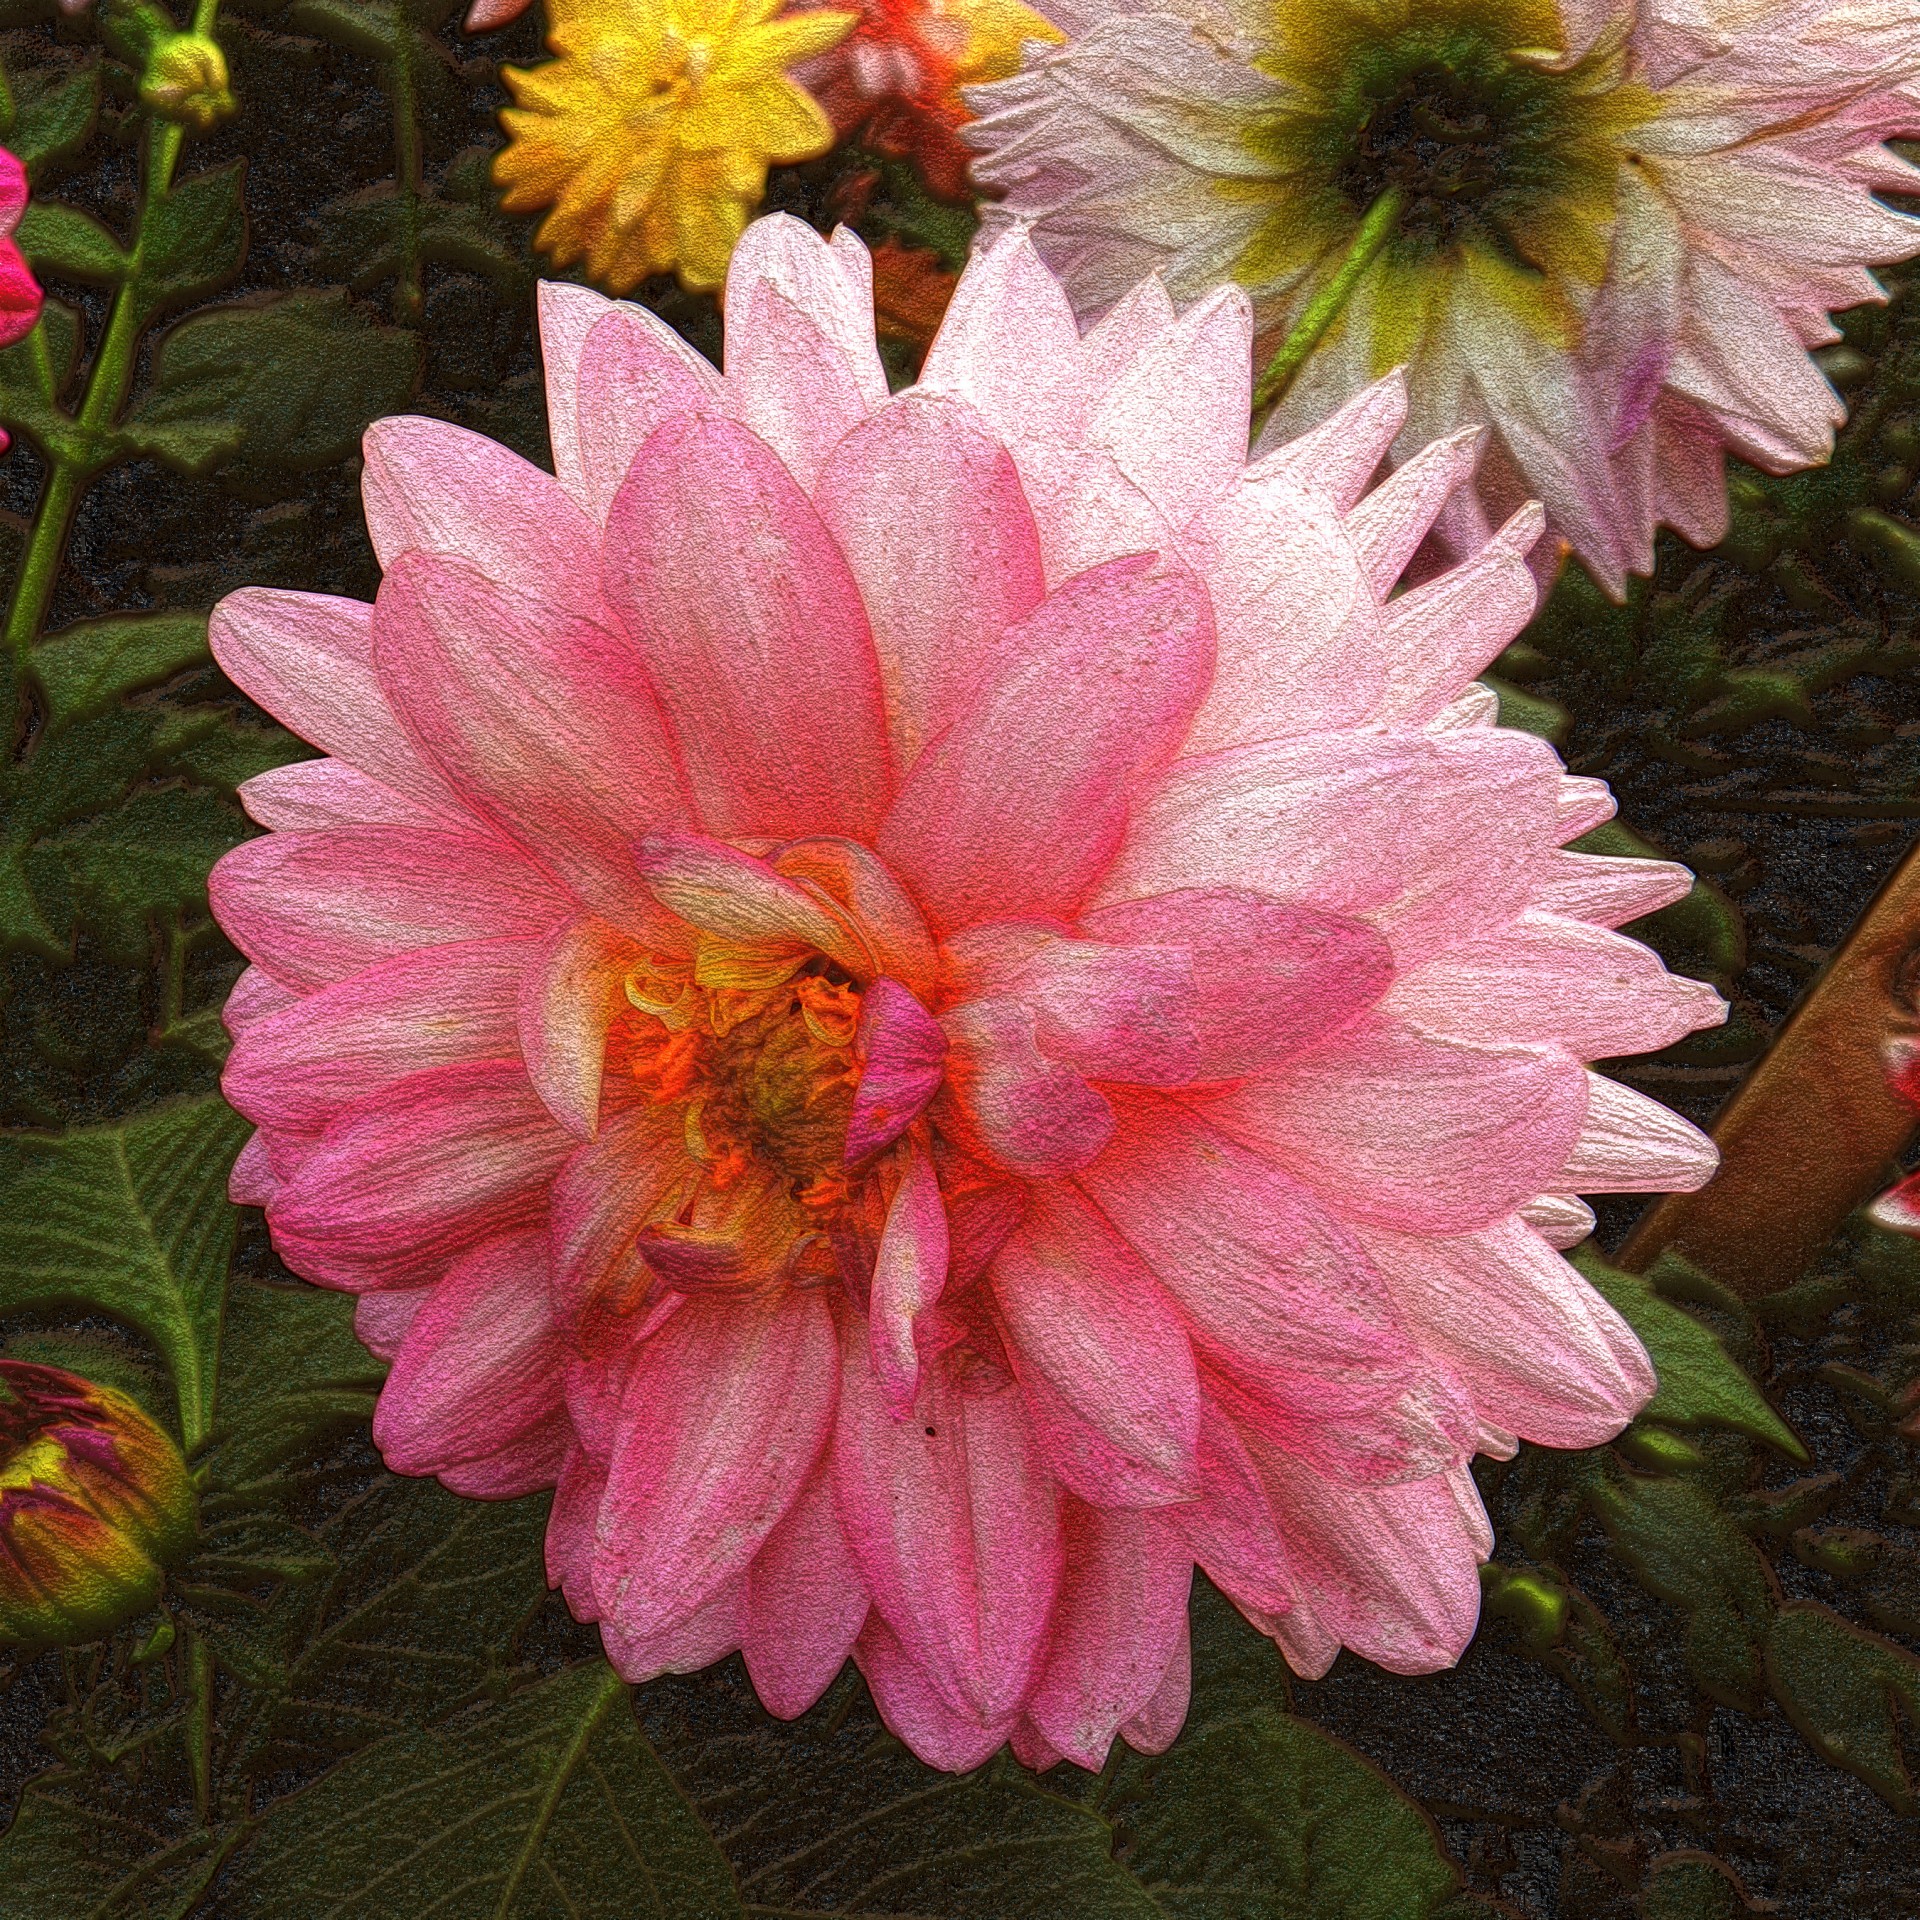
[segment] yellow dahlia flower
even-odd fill
[[[550,9],[549,45],[558,58],[533,68],[503,70],[517,106],[502,113],[510,141],[494,165],[508,212],[551,208],[535,241],[561,267],[583,260],[593,280],[618,295],[651,273],[672,270],[690,290],[719,288],[735,243],[762,196],[769,165],[811,159],[832,145],[832,127],[812,97],[789,77],[786,69],[837,44],[855,22],[853,13],[824,10],[775,19],[781,0],[562,0]]]

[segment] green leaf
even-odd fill
[[[1268,1710],[1219,1723],[1184,1737],[1158,1762],[1122,1761],[1121,1777],[1137,1773],[1144,1799],[1124,1812],[1129,1864],[1162,1913],[1180,1920],[1427,1920],[1457,1906],[1461,1877],[1444,1858],[1432,1823],[1390,1780],[1339,1742],[1306,1722]]]
[[[1747,1535],[1692,1481],[1620,1473],[1594,1479],[1587,1492],[1621,1559],[1648,1590],[1682,1608],[1687,1616],[1687,1660],[1703,1690],[1722,1703],[1752,1710],[1759,1696],[1761,1650],[1773,1621],[1774,1597],[1765,1565]]]
[[[228,307],[198,314],[169,331],[156,349],[152,384],[124,422],[124,443],[194,475],[234,461],[302,470],[327,464],[350,452],[369,421],[398,407],[412,389],[420,348],[412,333],[363,318],[340,293],[300,292],[254,305]]]
[[[47,170],[81,150],[91,137],[101,97],[98,67],[90,65],[63,77],[51,69],[25,75],[17,83],[17,114],[6,144],[27,168],[36,186]]]
[[[1804,1447],[1769,1405],[1751,1378],[1732,1360],[1718,1336],[1690,1314],[1660,1298],[1645,1279],[1611,1267],[1582,1249],[1571,1256],[1581,1272],[1624,1318],[1651,1356],[1660,1382],[1655,1398],[1642,1410],[1642,1418],[1681,1427],[1725,1429],[1756,1439],[1805,1464],[1809,1457]]]
[[[104,711],[126,694],[160,684],[207,658],[207,616],[203,613],[163,613],[83,623],[68,627],[42,642],[32,657],[33,672],[45,695],[50,719],[59,726]]]
[[[180,181],[147,210],[141,233],[135,282],[143,316],[149,318],[167,309],[203,299],[228,283],[239,271],[247,247],[247,224],[243,198],[246,161],[237,159],[221,167]]]
[[[228,1169],[248,1129],[218,1098],[209,1095],[126,1120],[51,1136],[0,1137],[0,1305],[77,1307],[105,1312],[145,1333],[166,1361],[173,1378],[184,1440],[192,1446],[205,1434],[213,1408],[222,1300],[238,1215],[224,1194]]]
[[[29,205],[15,233],[16,241],[37,273],[58,275],[96,284],[117,285],[127,271],[127,256],[104,226],[80,210],[37,198]]]
[[[743,1920],[744,1912],[725,1860],[634,1723],[628,1688],[596,1661],[564,1672],[441,1732],[399,1735],[372,1745],[307,1788],[276,1803],[222,1889],[221,1912],[232,1920],[378,1920],[429,1911],[439,1920]]]
[[[72,371],[79,338],[79,323],[73,311],[57,300],[48,299],[34,332],[0,352],[0,420],[13,430],[26,432],[46,447],[73,430],[71,421],[58,402]]]
[[[1860,1777],[1901,1814],[1920,1813],[1913,1767],[1904,1748],[1896,1709],[1903,1710],[1909,1725],[1920,1725],[1920,1661],[1893,1643],[1866,1632],[1820,1605],[1796,1602],[1780,1609],[1767,1643],[1766,1668],[1773,1695],[1798,1730],[1823,1757]]]
[[[1652,1863],[1640,1906],[1642,1920],[1732,1920],[1761,1911],[1750,1904],[1731,1869],[1723,1862],[1700,1852],[1680,1851],[1664,1855]]]

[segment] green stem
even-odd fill
[[[1309,303],[1257,383],[1252,397],[1256,414],[1268,411],[1282,398],[1291,381],[1348,302],[1360,280],[1392,236],[1405,205],[1405,194],[1400,188],[1389,188],[1369,209],[1336,273]]]
[[[46,448],[48,470],[4,625],[4,644],[16,661],[24,661],[39,634],[51,597],[73,518],[87,483],[108,463],[107,437],[130,393],[143,315],[139,279],[150,214],[169,190],[185,135],[180,124],[149,120],[142,190],[132,246],[72,432]],[[194,31],[211,32],[218,0],[197,0]],[[42,319],[38,353],[48,354]]]
[[[212,1807],[212,1757],[214,1668],[211,1648],[189,1627],[182,1632],[182,1653],[189,1695],[185,1732],[197,1820],[203,1828],[209,1823]]]

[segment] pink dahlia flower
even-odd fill
[[[37,324],[43,305],[43,293],[17,243],[11,237],[28,206],[30,189],[24,167],[12,153],[0,148],[0,350],[9,347],[28,336]],[[0,452],[9,445],[8,436],[0,431]]]
[[[228,1097],[258,1125],[233,1178],[296,1272],[358,1294],[362,1336],[393,1363],[374,1427],[390,1465],[484,1497],[553,1486],[549,1573],[629,1677],[696,1668],[738,1648],[767,1707],[797,1715],[853,1656],[891,1727],[935,1765],[969,1768],[1007,1741],[1033,1766],[1169,1741],[1185,1711],[1188,1584],[1196,1562],[1310,1675],[1346,1646],[1401,1672],[1447,1665],[1470,1637],[1489,1531],[1467,1467],[1475,1449],[1592,1445],[1617,1431],[1655,1384],[1633,1335],[1553,1250],[1589,1223],[1575,1191],[1692,1187],[1715,1165],[1699,1133],[1582,1062],[1666,1044],[1723,1009],[1611,928],[1682,892],[1680,868],[1563,852],[1612,802],[1535,737],[1499,729],[1475,675],[1530,614],[1529,510],[1457,570],[1394,598],[1395,579],[1471,461],[1453,441],[1366,491],[1405,405],[1393,380],[1285,451],[1247,467],[1250,313],[1236,290],[1180,316],[1150,281],[1083,340],[1061,290],[1018,234],[971,264],[915,389],[890,397],[874,343],[866,250],[776,216],[748,229],[727,281],[724,378],[646,311],[549,284],[541,308],[556,477],[451,424],[393,418],[367,434],[364,503],[384,577],[376,603],[248,589],[217,608],[212,645],[234,680],[330,756],[256,777],[243,792],[267,828],[215,870],[215,911],[253,963],[231,998]]]
[[[1881,143],[1920,130],[1920,11],[1908,0],[1051,0],[1065,46],[1028,46],[1025,72],[969,93],[977,180],[1002,198],[984,232],[1024,220],[1086,320],[1156,269],[1181,301],[1236,280],[1254,299],[1263,363],[1351,263],[1363,269],[1275,411],[1274,434],[1298,433],[1394,366],[1405,365],[1413,398],[1396,457],[1470,424],[1492,430],[1478,494],[1462,491],[1441,519],[1456,555],[1472,551],[1496,518],[1531,497],[1544,501],[1556,542],[1571,546],[1611,593],[1650,568],[1656,524],[1710,546],[1726,533],[1725,452],[1780,473],[1826,460],[1845,409],[1807,352],[1838,337],[1828,313],[1883,296],[1868,267],[1920,251],[1920,222],[1875,200],[1876,191],[1916,192],[1920,175]]]

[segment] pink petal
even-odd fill
[[[1067,1416],[1047,1422],[1060,1443],[1053,1451],[1054,1466],[1069,1489],[1103,1505],[1154,1506],[1192,1499],[1202,1490],[1196,1454],[1201,1410],[1198,1378],[1180,1314],[1137,1256],[1071,1187],[1042,1183],[1031,1190],[1026,1219],[998,1251],[990,1278],[1017,1375],[1029,1393]]]
[[[1211,1393],[1203,1399],[1199,1448],[1202,1498],[1169,1510],[1163,1517],[1213,1583],[1246,1612],[1268,1615],[1284,1614],[1292,1605],[1295,1586],[1288,1555],[1260,1474],[1239,1431]]]
[[[744,1581],[738,1576],[722,1585],[687,1616],[653,1632],[637,1633],[617,1618],[602,1619],[602,1637],[609,1660],[625,1679],[639,1684],[665,1673],[692,1673],[728,1656],[740,1644],[740,1614]]]
[[[1138,557],[1110,563],[1072,580],[1006,639],[999,670],[981,688],[947,734],[921,757],[886,820],[877,849],[937,920],[953,928],[990,918],[1072,912],[1119,848],[1136,782],[1175,749],[1203,692],[1212,667],[1213,637],[1203,593],[1189,575],[1156,571],[1153,559]]]
[[[590,1139],[598,1128],[606,1034],[616,1016],[627,1009],[623,980],[639,958],[639,950],[626,935],[599,921],[585,917],[565,923],[548,937],[535,963],[526,970],[518,992],[516,1019],[519,1044],[533,1084],[555,1118],[579,1139]]]
[[[1064,1757],[1092,1771],[1102,1768],[1119,1727],[1147,1706],[1159,1688],[1186,1635],[1192,1561],[1184,1546],[1158,1513],[1104,1510],[1074,1501],[1068,1507],[1065,1526],[1068,1565],[1044,1667],[1026,1706],[1032,1722]]]
[[[1127,478],[1111,455],[1077,444],[1036,444],[1013,439],[1022,490],[1033,512],[1047,588],[1056,592],[1078,575],[1122,558],[1152,554],[1172,557],[1182,552],[1182,540],[1143,490]]]
[[[1207,1106],[1210,1121],[1307,1181],[1349,1217],[1408,1231],[1455,1233],[1491,1224],[1555,1182],[1586,1113],[1585,1077],[1578,1063],[1557,1048],[1478,1046],[1460,1039],[1432,1040],[1375,1013],[1343,1031],[1334,1042],[1220,1096]]]
[[[1386,600],[1450,497],[1472,478],[1486,430],[1472,425],[1425,447],[1361,500],[1347,519],[1346,525],[1376,597]]]
[[[266,1136],[257,1130],[249,1138],[236,1157],[228,1178],[228,1198],[236,1205],[266,1207],[278,1191],[279,1181],[272,1168],[270,1151]]]
[[[465,824],[465,811],[401,727],[373,670],[373,606],[340,597],[247,587],[220,600],[209,621],[209,646],[222,671],[269,713],[346,766],[354,768],[456,824]]]
[[[298,1133],[319,1133],[342,1109],[417,1071],[516,1057],[515,1009],[521,982],[539,950],[529,941],[505,940],[465,943],[404,953],[343,979],[250,1024],[238,1038],[223,1075],[222,1090],[231,1105],[255,1121]]]
[[[1008,1720],[1025,1697],[1044,1644],[1061,1564],[1055,1489],[1028,1431],[1019,1393],[1011,1386],[976,1394],[958,1391],[942,1365],[924,1367],[914,1418],[897,1421],[885,1404],[857,1328],[844,1338],[841,1402],[833,1456],[840,1517],[876,1608],[948,1708],[988,1726]]]
[[[0,237],[0,348],[10,346],[28,337],[37,324],[44,305],[44,294],[25,257],[16,243],[9,238]]]
[[[1033,1012],[1017,1001],[991,998],[953,1008],[943,1022],[950,1045],[947,1076],[955,1128],[970,1147],[992,1163],[1023,1178],[1048,1178],[1086,1166],[1100,1153],[1113,1133],[1113,1114],[1105,1098],[1071,1068],[1042,1056],[1035,1043]]]
[[[796,955],[818,950],[859,975],[867,973],[867,957],[852,929],[813,893],[784,876],[759,857],[696,834],[659,831],[643,835],[631,852],[635,870],[651,894],[674,916],[699,930],[736,943],[788,948]]]
[[[1186,1721],[1191,1695],[1191,1660],[1190,1631],[1183,1611],[1179,1641],[1158,1686],[1143,1706],[1121,1728],[1121,1734],[1136,1752],[1151,1755],[1167,1751]]]
[[[601,627],[548,603],[509,591],[461,562],[411,553],[390,566],[376,602],[375,656],[382,683],[410,729],[473,811],[508,834],[605,917],[623,923],[635,898],[629,843],[637,834],[685,820],[688,805],[658,705],[630,646]]]
[[[1711,1139],[1670,1109],[1602,1074],[1587,1073],[1588,1105],[1576,1140],[1555,1176],[1539,1183],[1540,1189],[1583,1193],[1692,1191],[1704,1185],[1719,1168],[1719,1153]]]
[[[1558,786],[1555,838],[1564,844],[1612,818],[1617,810],[1617,804],[1605,781],[1582,777],[1565,777]]]
[[[397,1356],[421,1308],[433,1295],[435,1287],[429,1286],[413,1289],[376,1291],[361,1294],[354,1304],[354,1328],[356,1337],[378,1357],[390,1361]]]
[[[1405,372],[1398,369],[1357,394],[1317,427],[1281,445],[1258,462],[1253,471],[1262,477],[1285,478],[1290,484],[1319,490],[1343,513],[1355,508],[1404,423],[1409,405]]]
[[[915,1330],[919,1315],[936,1304],[947,1282],[949,1251],[948,1223],[933,1165],[925,1149],[916,1142],[910,1149],[906,1168],[890,1204],[875,1263],[870,1300],[869,1337],[873,1372],[884,1400],[897,1419],[910,1415],[917,1394],[920,1366]]]
[[[1362,1487],[1326,1479],[1299,1461],[1274,1458],[1270,1461],[1267,1484],[1298,1568],[1306,1607],[1286,1616],[1286,1628],[1297,1632],[1317,1615],[1342,1643],[1392,1673],[1425,1673],[1452,1666],[1462,1654],[1478,1620],[1480,1553],[1475,1531],[1445,1473],[1392,1486]]]
[[[340,761],[324,757],[269,769],[242,782],[236,791],[249,817],[265,828],[286,831],[313,831],[356,825],[398,826],[428,832],[473,824],[461,813],[433,810]]]
[[[1381,1012],[1434,1037],[1472,1038],[1487,1043],[1556,1043],[1582,1058],[1606,1058],[1661,1049],[1699,1027],[1721,1024],[1727,1007],[1710,985],[1668,972],[1657,956],[1639,943],[1579,922],[1528,913],[1496,937],[1462,946],[1396,982]]]
[[[411,415],[376,420],[364,435],[363,499],[369,535],[382,568],[390,570],[403,554],[415,552],[456,557],[497,583],[523,582],[549,593],[560,611],[593,620],[600,613],[598,529],[556,479],[484,435],[438,420]]]
[[[447,1490],[473,1499],[511,1499],[554,1486],[574,1439],[564,1412],[556,1412],[543,1422],[506,1442],[483,1458],[449,1465],[436,1473]]]
[[[381,1286],[417,1286],[438,1279],[458,1257],[490,1238],[530,1224],[543,1208],[546,1188],[571,1144],[538,1101],[518,1061],[433,1069],[342,1111],[280,1191],[267,1214],[276,1246],[289,1266],[309,1279],[353,1290]]]
[[[1585,1240],[1594,1231],[1595,1217],[1592,1209],[1574,1195],[1548,1193],[1536,1196],[1518,1210],[1518,1216],[1537,1231],[1549,1246],[1559,1249],[1571,1248]]]
[[[1174,527],[1181,527],[1238,479],[1245,465],[1251,380],[1252,310],[1244,290],[1229,283],[1202,300],[1142,351],[1106,394],[1088,427],[1088,441],[1112,453],[1123,471],[1138,484]]]
[[[734,417],[772,448],[801,487],[811,493],[824,463],[837,444],[866,419],[871,408],[837,344],[800,307],[765,281],[753,289],[744,326],[726,330],[726,399]],[[868,356],[875,357],[871,326],[867,331]],[[884,375],[879,398],[885,398]]]
[[[572,1152],[554,1180],[551,1197],[554,1290],[561,1317],[571,1326],[583,1326],[592,1312],[631,1313],[653,1292],[654,1279],[636,1247],[637,1232],[661,1210],[669,1193],[686,1179],[694,1167],[685,1150],[683,1117],[674,1109],[644,1102],[608,1116],[595,1139]]]
[[[1218,670],[1186,748],[1196,753],[1310,733],[1358,721],[1370,712],[1385,681],[1381,612],[1350,536],[1335,509],[1319,492],[1248,474],[1181,531],[1179,549],[1206,581],[1219,635]]]
[[[585,338],[578,363],[576,400],[580,484],[577,496],[602,522],[640,447],[651,434],[676,414],[719,409],[721,388],[716,370],[669,326],[643,307],[621,303],[608,305]]]
[[[1013,1726],[1010,1716],[986,1725],[950,1704],[876,1611],[869,1614],[854,1653],[884,1722],[925,1764],[960,1774],[980,1766],[1005,1743]]]
[[[1322,1040],[1354,1019],[1386,990],[1393,976],[1391,950],[1378,931],[1358,920],[1292,906],[1242,889],[1217,889],[1166,894],[1099,909],[1084,918],[1090,933],[1135,947],[1158,945],[1187,953],[1194,987],[1185,1012],[1198,1044],[1186,1079],[1208,1081],[1262,1071]]]
[[[567,1455],[558,1476],[545,1539],[545,1565],[549,1587],[562,1589],[575,1619],[586,1621],[595,1618],[589,1571],[594,1521],[605,1490],[606,1476],[604,1465],[597,1463],[577,1445]],[[363,1301],[381,1297],[368,1295]]]
[[[845,907],[867,957],[866,971],[893,978],[925,1002],[937,991],[940,963],[931,936],[916,905],[870,850],[844,838],[817,838],[790,843],[772,857],[771,865],[782,877],[797,880]]]
[[[11,235],[28,205],[30,189],[25,166],[12,152],[0,148],[0,235]]]
[[[415,1314],[378,1401],[372,1433],[389,1467],[400,1473],[433,1474],[498,1455],[546,1424],[562,1409],[563,1340],[549,1309],[545,1233],[536,1231],[488,1241],[453,1267]]]
[[[1113,1146],[1081,1176],[1080,1185],[1142,1258],[1182,1311],[1197,1350],[1247,1404],[1248,1416],[1277,1444],[1329,1473],[1376,1482],[1429,1471],[1458,1457],[1473,1425],[1463,1395],[1401,1330],[1384,1286],[1355,1241],[1303,1186],[1158,1095],[1116,1094],[1122,1122]]]
[[[950,724],[1007,633],[1037,608],[1044,592],[1037,532],[1012,459],[970,408],[955,400],[913,390],[882,409],[839,444],[822,469],[814,502],[851,568],[870,621],[881,670],[895,763],[905,771]]]
[[[941,1084],[948,1047],[947,1034],[906,987],[884,976],[876,980],[863,998],[855,1048],[862,1068],[849,1119],[844,1158],[850,1166],[892,1143],[918,1118]]]
[[[1456,1370],[1482,1417],[1523,1438],[1554,1447],[1590,1448],[1613,1438],[1654,1391],[1656,1379],[1637,1342],[1612,1308],[1528,1227],[1510,1219],[1476,1234],[1444,1238],[1399,1236],[1368,1229],[1362,1238],[1415,1336]]]
[[[1176,1086],[1194,1079],[1199,1053],[1190,1011],[1197,992],[1193,960],[1171,943],[1110,944],[1062,937],[1044,922],[1001,922],[971,928],[948,944],[945,955],[955,992],[963,1001],[977,996],[1015,1000],[1034,1014],[1034,1038],[1043,1053],[1086,1077]]]
[[[768,1710],[783,1719],[797,1718],[816,1702],[845,1664],[868,1616],[868,1597],[837,1517],[830,1471],[815,1471],[757,1554],[746,1576],[741,1617],[741,1649],[757,1694]]]
[[[1617,927],[1684,898],[1694,884],[1691,872],[1675,863],[1651,859],[1613,858],[1559,851],[1549,857],[1536,895],[1538,910],[1607,927]]]
[[[535,286],[537,318],[548,416],[548,432],[555,472],[562,486],[575,499],[587,505],[590,494],[579,437],[580,362],[589,336],[602,320],[625,309],[589,287],[542,279]]]
[[[833,1420],[836,1377],[833,1324],[825,1300],[818,1292],[794,1291],[777,1301],[707,1297],[693,1300],[646,1343],[638,1356],[622,1405],[620,1434],[596,1530],[593,1580],[603,1614],[629,1636],[645,1639],[678,1624],[745,1568],[794,1500],[813,1466]]]
[[[410,950],[464,941],[542,935],[568,914],[566,898],[501,842],[474,836],[371,827],[298,834],[275,833],[244,843],[224,856],[210,875],[209,891],[214,914],[234,943],[283,984],[299,989],[315,988]]]
[[[247,1027],[295,1003],[299,997],[256,966],[248,966],[241,972],[222,1010],[222,1019],[230,1034],[236,1038]]]
[[[870,839],[892,787],[878,667],[859,595],[838,548],[792,477],[765,443],[733,422],[682,417],[661,428],[642,448],[611,509],[607,531],[607,590],[644,656],[672,723],[703,823],[718,835],[838,833]]]

